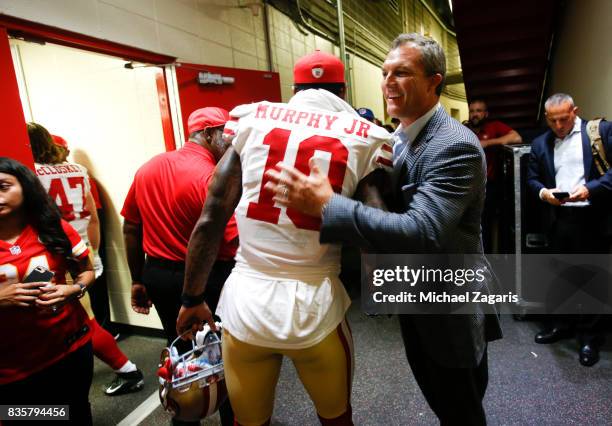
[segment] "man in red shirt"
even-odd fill
[[[494,248],[493,236],[496,219],[499,215],[501,200],[501,177],[502,163],[501,150],[503,145],[512,144],[518,144],[522,142],[521,136],[513,129],[500,121],[488,119],[488,111],[486,102],[480,98],[469,101],[469,121],[467,125],[478,137],[485,152],[487,168],[487,179],[485,204],[482,217],[482,232],[484,249],[484,253],[492,253]]]
[[[229,145],[222,138],[223,128],[229,117],[228,111],[220,108],[209,107],[195,110],[188,119],[189,139],[181,149],[158,155],[143,165],[137,172],[127,196],[121,213],[124,218],[123,232],[132,282],[132,308],[137,313],[148,314],[151,304],[155,305],[169,344],[176,338],[176,322],[181,304],[187,246],[192,231],[199,217],[207,195],[208,185],[217,163],[221,158]],[[219,253],[206,287],[205,300],[214,311],[223,285],[234,265],[234,258],[238,244],[238,230],[233,216],[227,225]],[[221,408],[222,422],[232,424],[233,418],[231,411],[226,416]],[[191,350],[191,343],[180,340],[179,351]]]

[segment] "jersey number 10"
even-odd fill
[[[270,179],[265,174],[268,170],[273,168],[284,159],[291,131],[279,128],[275,128],[268,133],[262,143],[270,147],[260,188],[259,201],[249,203],[246,216],[250,218],[276,224],[278,224],[281,208],[274,206],[273,194],[263,188]],[[310,173],[308,161],[313,157],[316,150],[327,152],[331,155],[328,177],[335,193],[341,192],[347,166],[348,150],[338,138],[315,135],[300,141],[294,167],[306,175]],[[319,231],[321,222],[320,218],[305,215],[291,208],[287,208],[287,216],[297,228],[315,231]]]

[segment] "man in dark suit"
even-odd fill
[[[316,167],[312,166],[310,176],[305,176],[295,169],[280,164],[285,173],[268,172],[273,182],[268,188],[276,193],[275,198],[278,202],[314,216],[322,217],[320,242],[325,243],[347,243],[380,253],[472,254],[472,267],[482,267],[487,273],[481,289],[485,292],[494,279],[483,253],[480,230],[480,219],[484,202],[486,175],[483,151],[475,135],[448,115],[439,104],[445,73],[445,58],[441,47],[432,39],[414,33],[401,35],[394,41],[383,66],[382,89],[389,115],[399,118],[401,125],[395,133],[393,185],[399,205],[397,212],[388,212],[370,207],[334,193],[326,176]],[[487,342],[502,337],[498,319],[493,310],[490,316],[477,306],[471,315],[400,315],[400,325],[408,359],[415,377],[429,404],[443,425],[452,424],[480,425],[487,423],[482,403],[488,381]]]
[[[547,203],[549,248],[556,253],[581,253],[592,254],[609,252],[612,232],[612,169],[599,171],[594,160],[587,130],[587,122],[577,116],[578,109],[570,95],[560,93],[552,95],[545,103],[546,117],[550,130],[532,142],[528,173],[528,187],[542,202]],[[599,359],[599,347],[604,339],[596,330],[600,315],[584,315],[579,318],[575,316],[557,316],[550,318],[549,326],[535,336],[536,343],[553,343],[572,334],[572,329],[578,332],[580,343],[579,362],[585,366],[593,366]],[[608,159],[612,158],[612,124],[603,120],[599,126],[599,133]],[[560,199],[556,198],[555,193],[567,192],[568,197]]]

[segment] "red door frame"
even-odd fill
[[[9,59],[10,51],[7,34],[29,40],[38,40],[122,58],[128,60],[158,65],[174,63],[176,58],[171,56],[159,54],[113,42],[42,24],[6,15],[0,13],[0,44],[9,48]],[[161,69],[156,78],[156,83],[162,120],[162,126],[166,150],[173,150],[177,148],[174,138],[173,127],[168,100],[168,91],[164,73]],[[10,76],[15,76],[14,69],[11,62],[9,67],[2,61],[0,70],[7,70],[9,77],[8,82],[2,84],[2,91],[10,96],[11,100],[10,105],[5,105],[6,109],[17,109],[21,115],[21,120],[2,124],[9,124],[8,128],[23,127],[22,134],[26,127],[16,124],[24,122],[23,113],[16,78],[12,83]],[[15,93],[17,94],[17,103],[13,102]],[[18,138],[19,143],[22,144],[22,139]],[[29,148],[29,140],[26,144]]]
[[[2,102],[0,102],[0,128],[2,128],[2,135],[0,156],[9,157],[19,161],[33,170],[34,166],[33,158],[25,123],[25,119],[20,99],[19,91],[8,40],[8,36],[5,28],[0,27],[0,74],[3,76],[0,79],[0,91]]]

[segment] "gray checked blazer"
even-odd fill
[[[496,278],[483,254],[480,225],[485,193],[486,175],[484,154],[476,136],[439,107],[413,143],[395,160],[394,183],[400,206],[397,213],[386,212],[336,194],[332,198],[324,212],[320,237],[320,243],[345,243],[355,245],[366,251],[380,253],[447,254],[470,254],[471,267],[486,269],[486,278],[477,289],[488,293],[489,287],[496,285]],[[486,312],[479,308],[471,315],[411,315],[410,319],[426,353],[440,364],[449,367],[474,367],[480,363],[488,341],[499,339],[502,335],[496,310],[492,305]]]

